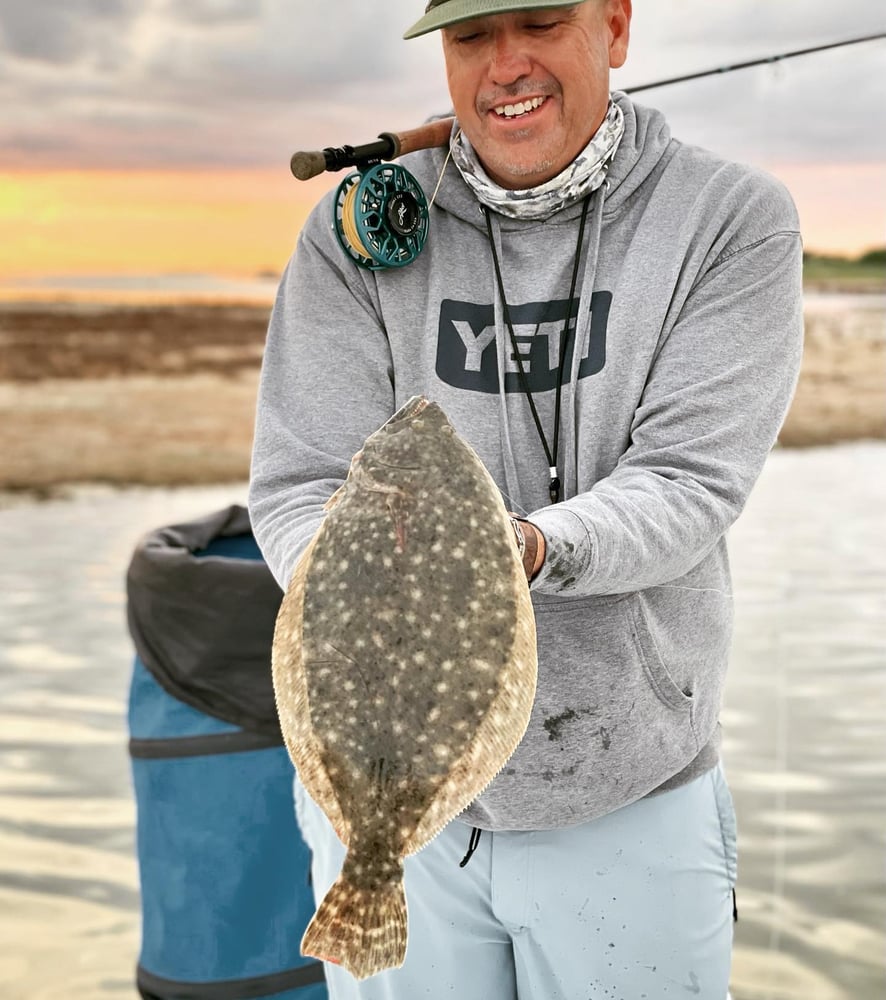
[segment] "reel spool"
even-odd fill
[[[425,195],[415,178],[400,165],[392,163],[378,163],[364,171],[350,174],[344,179],[337,190],[334,208],[334,226],[339,242],[346,254],[360,266],[372,270],[404,266],[413,262],[423,248],[429,229],[429,212]]]

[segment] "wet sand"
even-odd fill
[[[733,659],[723,715],[724,755],[739,815],[741,856],[732,1000],[880,1000],[886,993],[886,593],[886,443],[863,443],[825,448],[775,450],[730,541],[736,586],[736,629]],[[183,489],[76,489],[70,498],[36,503],[20,498],[0,514],[0,717],[0,992],[2,1000],[131,1000],[139,939],[138,891],[124,706],[132,657],[124,619],[123,575],[136,539],[145,530],[244,501],[245,485]]]
[[[26,490],[49,495],[71,482],[161,485],[197,485],[244,479],[248,474],[259,366],[270,307],[253,305],[153,305],[27,304],[0,302],[0,489]],[[806,301],[806,346],[799,386],[780,439],[784,445],[805,447],[857,439],[886,439],[886,295],[809,295]]]

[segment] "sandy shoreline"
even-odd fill
[[[237,481],[247,477],[258,375],[270,306],[251,304],[116,305],[0,302],[0,491],[23,491],[36,496],[56,495],[66,484],[78,482],[179,486]],[[802,447],[886,436],[886,308],[817,308],[812,295],[807,301],[805,358],[796,396],[779,440],[783,446]]]

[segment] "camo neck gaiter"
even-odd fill
[[[455,123],[457,131],[450,144],[453,160],[466,183],[470,186],[481,203],[495,211],[510,218],[532,220],[544,220],[568,205],[576,202],[602,185],[624,132],[624,119],[622,111],[614,102],[610,101],[606,116],[590,142],[562,172],[545,183],[532,188],[516,190],[502,188],[487,175],[468,139]]]

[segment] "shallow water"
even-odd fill
[[[734,656],[723,715],[724,753],[739,815],[741,859],[733,1000],[876,1000],[886,995],[886,596],[886,444],[863,444],[826,449],[775,452],[731,538],[737,610]],[[133,974],[139,943],[138,888],[133,849],[133,811],[126,751],[125,704],[132,654],[124,619],[124,572],[140,533],[244,500],[245,486],[181,490],[78,490],[70,498],[37,504],[20,502],[0,511],[0,925],[0,996],[5,1000],[122,1000],[134,997]]]

